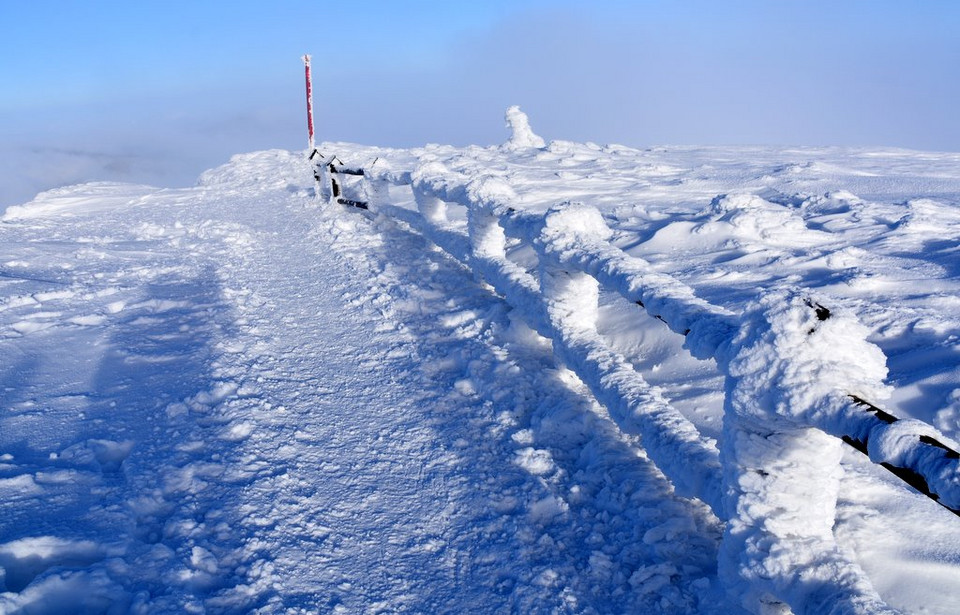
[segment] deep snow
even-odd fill
[[[623,434],[540,338],[486,286],[404,223],[333,206],[318,208],[304,154],[276,151],[242,155],[202,176],[198,187],[171,191],[120,184],[89,184],[46,192],[25,206],[9,208],[0,224],[0,554],[3,612],[522,612],[634,612],[737,613],[739,597],[722,594],[717,569],[723,526],[702,502],[679,497],[646,455],[639,439]],[[634,149],[557,142],[541,147],[528,136],[504,148],[429,147],[402,151],[330,143],[320,147],[357,166],[388,165],[399,174],[433,162],[454,173],[496,173],[534,213],[573,199],[601,209],[615,244],[693,287],[698,296],[740,317],[766,288],[786,283],[812,289],[849,313],[888,359],[891,411],[927,422],[955,440],[960,433],[959,306],[956,261],[960,215],[960,155],[886,150],[713,148]],[[833,536],[885,601],[907,613],[952,613],[960,596],[960,522],[857,454],[846,451]],[[697,361],[681,348],[683,339],[621,298],[601,292],[598,331],[708,437],[721,438],[724,382],[713,361]],[[512,261],[531,268],[536,257],[507,241]],[[414,209],[413,194],[393,188],[390,199],[399,207]],[[466,214],[450,209],[454,227],[467,228]]]

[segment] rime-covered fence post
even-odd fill
[[[720,575],[728,589],[747,610],[758,615],[788,612],[784,603],[797,615],[817,615],[828,611],[837,615],[890,615],[897,612],[885,605],[859,566],[838,547],[833,531],[841,474],[841,440],[810,426],[812,414],[829,415],[841,409],[829,393],[841,386],[853,387],[858,393],[873,398],[883,398],[885,369],[883,352],[866,341],[867,330],[849,316],[823,310],[803,292],[795,289],[769,291],[747,310],[727,368],[723,434],[720,451],[727,522],[719,565]]]
[[[472,252],[475,257],[483,258],[502,259],[505,255],[506,239],[504,231],[500,225],[497,217],[485,207],[473,206],[468,209],[468,227]]]
[[[505,232],[494,210],[495,207],[514,202],[516,195],[512,188],[502,179],[495,177],[485,177],[471,181],[465,188],[471,205],[468,208],[468,232],[474,257],[502,260],[506,255],[506,237]]]
[[[447,203],[430,192],[429,184],[448,173],[445,166],[436,162],[428,162],[417,169],[413,174],[411,187],[419,212],[428,223],[434,226],[441,227],[446,225],[448,221],[447,214]]]
[[[412,189],[419,213],[432,225],[444,225],[447,221],[447,204],[442,200],[428,193],[420,186],[413,184]]]
[[[579,330],[596,328],[598,314],[599,284],[594,277],[584,272],[565,268],[546,256],[545,251],[540,251],[540,288],[551,318],[563,326]],[[568,249],[574,250],[586,243],[605,240],[610,236],[610,231],[599,212],[594,208],[577,203],[566,203],[549,210],[545,216],[539,242],[550,243],[553,251]]]
[[[364,177],[364,182],[363,186],[369,209],[374,212],[379,205],[389,203],[390,199],[390,195],[389,188],[391,182],[368,175]]]

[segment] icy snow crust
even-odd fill
[[[367,217],[332,205],[318,210],[305,155],[278,151],[241,155],[184,191],[102,183],[57,190],[7,211],[0,226],[0,498],[0,612],[614,612],[733,613],[793,605],[797,613],[874,612],[953,613],[960,597],[960,527],[956,517],[824,433],[804,431],[809,399],[824,387],[840,385],[904,418],[870,439],[872,459],[896,461],[918,432],[956,439],[960,431],[957,252],[960,217],[960,155],[887,150],[676,148],[646,150],[523,139],[498,147],[395,150],[326,143],[320,149],[404,187],[379,188],[380,212]],[[651,420],[663,422],[689,457],[669,457],[672,444],[645,431]],[[721,476],[719,459],[761,471]],[[514,204],[507,234],[498,225],[505,200]],[[821,322],[807,304],[811,296],[833,314]],[[468,210],[450,204],[466,201],[490,206]],[[759,381],[770,397],[749,397]],[[739,437],[761,444],[729,448]],[[465,269],[437,246],[469,262]],[[570,370],[598,375],[581,382]],[[517,231],[539,239],[521,245]],[[635,266],[634,278],[612,275]]]

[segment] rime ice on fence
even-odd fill
[[[719,570],[729,588],[744,585],[740,594],[743,605],[752,611],[759,604],[789,603],[795,613],[822,613],[822,605],[833,604],[837,613],[892,613],[865,579],[863,571],[841,553],[832,534],[841,474],[842,441],[812,426],[838,410],[829,405],[835,391],[847,389],[872,399],[886,398],[890,391],[882,382],[887,373],[882,352],[866,340],[868,330],[840,310],[827,311],[800,290],[777,290],[766,293],[746,314],[726,370],[728,379],[721,450],[728,522]]]
[[[599,285],[596,279],[587,273],[569,270],[551,259],[542,259],[540,269],[541,292],[553,317],[565,327],[595,331],[598,317]],[[604,241],[609,239],[611,232],[596,209],[578,204],[567,204],[552,209],[545,215],[543,227],[539,239],[540,243],[559,245],[561,250],[576,250],[582,243],[592,241]]]
[[[514,208],[516,197],[504,180],[494,177],[467,179],[452,172],[439,162],[429,161],[407,175],[421,216],[413,217],[408,210],[388,205],[381,207],[382,213],[399,217],[422,232],[425,237],[471,268],[486,282],[492,285],[533,329],[552,341],[558,358],[578,375],[607,408],[615,422],[627,433],[643,437],[647,453],[670,478],[681,493],[698,497],[720,512],[720,471],[716,447],[636,372],[625,358],[612,350],[595,331],[597,281],[589,272],[570,267],[562,261],[561,255],[584,250],[609,236],[609,230],[597,210],[572,203],[555,208],[546,216],[526,214]],[[542,263],[540,281],[504,257],[491,215],[506,233],[535,248]],[[473,237],[454,231],[447,220],[446,208],[451,202],[468,208],[468,219],[474,220],[470,228],[481,230],[484,237]],[[375,172],[367,180],[380,177]]]
[[[501,176],[463,175],[444,166],[431,154],[412,170],[369,173],[365,180],[411,186],[420,215],[385,202],[380,211],[402,219],[494,287],[530,326],[552,342],[557,358],[580,377],[622,430],[642,437],[644,449],[681,493],[699,497],[729,524],[720,568],[732,592],[744,596],[749,610],[780,609],[785,601],[798,613],[820,613],[828,603],[836,613],[890,613],[857,566],[838,550],[832,533],[838,484],[841,436],[877,461],[903,464],[894,470],[900,477],[915,476],[929,488],[928,495],[955,509],[960,497],[957,456],[936,431],[897,420],[860,400],[886,398],[884,356],[866,340],[866,330],[840,309],[828,310],[800,291],[775,291],[766,295],[744,319],[701,299],[687,285],[612,245],[603,217],[593,208],[565,202],[542,215],[524,211],[519,197]],[[621,294],[685,337],[685,345],[696,358],[711,358],[728,378],[722,454],[595,331],[599,287]],[[513,135],[502,151],[544,146],[518,107],[506,111]],[[540,265],[530,272],[505,257],[507,236],[534,249]],[[451,203],[467,208],[467,233],[451,223],[446,211]]]

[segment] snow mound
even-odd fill
[[[955,238],[957,229],[960,224],[960,210],[944,202],[928,198],[910,199],[906,204],[907,213],[899,222],[897,230],[902,233],[917,236],[921,239],[933,237],[946,237]]]
[[[704,235],[730,235],[742,240],[764,242],[775,246],[792,247],[810,246],[822,242],[820,234],[807,228],[803,220],[793,209],[770,202],[754,194],[722,194],[715,197],[711,203],[708,212],[713,219],[695,228],[693,232]]]
[[[846,213],[860,207],[864,206],[864,201],[856,195],[848,191],[842,190],[838,190],[810,197],[804,200],[801,205],[807,213],[817,215],[824,215]]]
[[[202,187],[237,188],[241,187],[266,189],[278,187],[295,186],[299,184],[308,168],[301,153],[282,150],[269,150],[257,152],[233,155],[228,163],[203,172],[198,179],[197,185]]]
[[[126,207],[140,203],[147,196],[161,190],[152,186],[114,182],[91,182],[83,184],[59,188],[40,193],[34,200],[26,204],[8,207],[0,220],[5,222],[60,215],[72,215],[80,213],[103,212]]]

